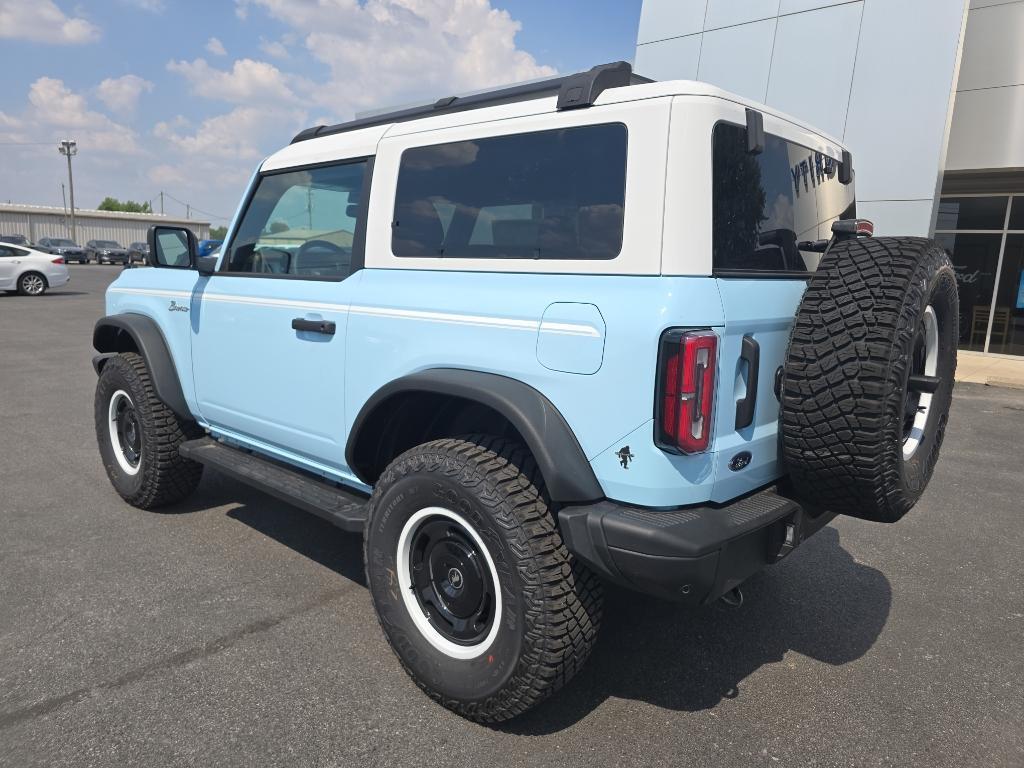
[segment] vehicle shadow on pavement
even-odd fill
[[[743,680],[763,666],[780,662],[789,650],[831,665],[842,665],[860,658],[873,646],[888,619],[892,598],[890,584],[882,572],[858,562],[840,546],[839,531],[827,526],[785,561],[754,576],[743,587],[745,603],[737,610],[718,604],[694,610],[617,588],[608,588],[603,623],[594,652],[580,674],[548,702],[499,728],[512,734],[540,735],[559,731],[577,723],[609,697],[640,700],[671,710],[690,712],[714,708],[721,700],[743,696]]]
[[[216,472],[206,471],[197,493],[183,503],[161,510],[170,514],[185,514],[228,504],[238,504],[226,513],[228,517],[242,523],[317,563],[362,586],[366,586],[361,536],[345,533],[327,521]]]

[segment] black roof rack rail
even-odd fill
[[[622,61],[596,66],[585,72],[502,88],[461,97],[455,96],[444,97],[431,104],[406,108],[387,113],[365,117],[330,126],[320,125],[303,130],[292,139],[292,144],[309,139],[440,114],[447,114],[479,108],[521,101],[558,94],[557,109],[564,110],[591,106],[605,89],[654,81],[648,78],[634,74],[629,63]]]

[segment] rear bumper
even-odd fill
[[[646,593],[695,605],[707,603],[728,592],[765,566],[782,559],[835,516],[826,512],[813,516],[798,503],[768,490],[725,505],[691,507],[662,511],[631,507],[608,501],[562,508],[557,515],[567,548],[590,567],[612,581]]]

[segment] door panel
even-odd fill
[[[344,396],[345,340],[349,306],[360,272],[340,282],[272,279],[215,275],[195,294],[193,351],[195,384],[200,413],[215,431],[220,429],[344,471]],[[334,324],[334,334],[292,328],[295,320]]]

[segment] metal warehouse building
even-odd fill
[[[200,239],[208,239],[210,226],[209,222],[176,218],[157,214],[143,214],[75,209],[76,242],[83,246],[88,240],[113,240],[125,246],[138,241],[145,241],[148,229],[154,224],[162,224],[187,227]],[[47,237],[70,237],[70,216],[61,208],[34,205],[0,204],[0,235],[24,235],[33,243]]]

